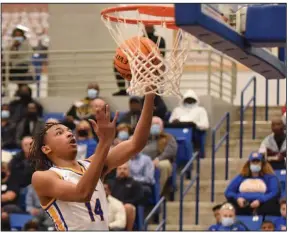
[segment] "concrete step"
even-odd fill
[[[208,227],[204,225],[193,225],[189,224],[191,225],[183,225],[183,231],[203,231],[208,229]],[[166,227],[166,231],[179,231],[179,225],[177,224],[167,224]],[[152,224],[153,225],[149,225],[148,228],[149,231],[155,231],[155,229],[156,229],[158,225]]]

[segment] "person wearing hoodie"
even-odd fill
[[[264,158],[262,154],[256,152],[252,152],[249,157],[248,161],[244,165],[242,169],[240,174],[235,177],[230,183],[225,191],[225,196],[227,199],[227,201],[235,205],[237,215],[251,215],[254,213],[258,215],[269,215],[280,216],[278,199],[280,198],[280,184],[271,166]]]
[[[192,90],[188,90],[183,96],[182,103],[181,101],[180,106],[176,107],[173,111],[169,120],[170,123],[186,122],[190,122],[194,123],[199,130],[207,130],[209,127],[209,122],[207,112],[204,107],[199,106],[200,102],[198,97],[194,91]]]
[[[235,209],[233,205],[229,203],[224,203],[220,209],[220,213],[221,221],[219,227],[215,230],[218,231],[248,231],[248,230],[245,224],[237,220],[236,217]]]

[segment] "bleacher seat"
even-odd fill
[[[266,216],[265,216],[264,220],[273,222],[273,223],[278,219],[281,217],[277,216],[272,216],[268,215]]]
[[[287,181],[286,170],[284,169],[280,170],[275,170],[275,173],[277,177],[278,178],[281,185],[281,196],[283,197],[285,196],[286,198],[287,186]]]
[[[26,195],[28,191],[28,189],[26,186],[25,188],[21,188],[20,192],[19,201],[19,205],[23,211],[26,211]]]
[[[245,224],[250,231],[259,231],[261,227],[263,221],[263,217],[261,216],[237,216],[237,219],[244,224]]]
[[[44,117],[43,115],[44,121],[46,121],[50,118],[53,118],[58,120],[61,121],[64,119],[64,115],[66,114],[63,113],[55,112],[52,112],[48,113],[44,113]]]
[[[28,214],[11,214],[9,215],[10,219],[10,223],[12,231],[18,231],[22,230],[22,229],[27,222],[33,219],[33,216],[32,216]]]

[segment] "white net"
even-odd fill
[[[131,73],[131,78],[130,85],[127,90],[128,94],[141,96],[150,93],[154,93],[161,96],[168,96],[172,95],[177,96],[181,96],[180,89],[180,81],[183,71],[184,64],[186,60],[192,39],[192,37],[187,33],[180,29],[176,29],[175,38],[171,49],[166,51],[165,57],[163,51],[158,50],[161,40],[160,36],[156,36],[157,40],[153,42],[157,44],[157,48],[154,44],[149,44],[150,50],[149,54],[143,52],[141,48],[143,37],[152,39],[148,35],[146,27],[142,20],[160,20],[160,27],[166,28],[166,30],[173,30],[168,28],[166,22],[173,19],[173,17],[159,17],[143,14],[136,10],[132,14],[131,10],[128,14],[117,12],[109,13],[109,15],[113,15],[118,18],[117,22],[114,22],[108,18],[102,17],[102,19],[116,43],[127,57],[129,62]],[[133,45],[124,43],[126,40],[132,37],[136,37],[139,38],[133,41]],[[128,23],[130,19],[127,15],[134,15],[130,18],[137,20],[137,24]],[[131,30],[133,26],[135,29],[132,35]],[[132,50],[132,46],[136,51]]]

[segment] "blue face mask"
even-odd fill
[[[161,133],[161,129],[160,125],[156,124],[154,124],[151,126],[150,133],[152,136],[156,136],[160,134]]]
[[[98,91],[94,89],[89,89],[88,88],[87,95],[89,99],[94,99],[98,97]]]
[[[21,37],[14,37],[14,40],[20,42],[20,43],[24,41],[24,38],[20,36]]]
[[[260,165],[250,164],[250,168],[251,172],[259,172],[261,170],[261,166]]]
[[[6,119],[8,119],[10,116],[10,112],[7,110],[2,110],[1,113],[1,118]]]
[[[117,136],[119,139],[125,141],[123,140],[128,140],[129,136],[129,133],[126,131],[119,131],[118,134],[118,136]]]
[[[221,220],[223,226],[228,227],[233,225],[234,223],[234,218],[228,217],[223,217]]]
[[[184,106],[187,108],[191,108],[195,106],[195,104],[184,103]]]

